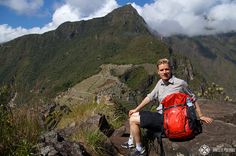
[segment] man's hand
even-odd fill
[[[141,110],[144,106],[150,102],[150,99],[147,97],[145,97],[143,101],[134,109],[130,110],[128,116],[129,114],[129,117],[133,114]]]
[[[213,119],[209,117],[203,116],[201,116],[200,119],[201,120],[209,124],[212,123]]]
[[[134,113],[138,112],[135,110],[137,109],[132,109],[131,111],[130,109],[128,116],[129,114],[129,117]]]

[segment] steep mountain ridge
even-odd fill
[[[137,12],[130,4],[115,10],[106,16],[86,21],[72,22],[67,22],[58,27],[55,31],[51,31],[41,35],[27,35],[8,42],[1,45],[0,50],[1,67],[0,68],[0,83],[11,81],[16,87],[18,94],[18,102],[23,103],[31,99],[31,97],[40,95],[48,97],[52,97],[59,92],[65,90],[86,78],[98,72],[100,64],[109,63],[114,63],[118,64],[131,63],[136,64],[148,62],[154,63],[158,57],[164,56],[168,56],[168,50],[166,46],[153,36],[149,32],[143,19],[139,16]]]
[[[85,79],[99,72],[101,64],[139,64],[148,63],[155,64],[158,59],[164,57],[169,57],[174,66],[174,70],[176,75],[188,81],[193,88],[197,90],[202,82],[206,83],[205,80],[214,81],[213,77],[217,78],[216,72],[211,72],[205,71],[205,66],[198,69],[198,62],[205,63],[200,59],[197,60],[199,53],[203,53],[203,58],[206,56],[213,57],[217,54],[211,55],[201,50],[202,45],[191,60],[187,58],[181,42],[186,40],[179,40],[169,45],[152,35],[143,19],[131,5],[127,5],[115,10],[103,17],[92,19],[87,21],[67,22],[61,25],[55,30],[40,35],[34,34],[24,36],[0,45],[0,83],[10,83],[14,86],[17,93],[16,103],[24,103],[29,102],[35,98],[47,100],[53,98],[59,93],[64,91]],[[228,60],[232,59],[230,62],[235,62],[231,56],[231,53],[234,54],[234,47],[225,60],[228,64]],[[234,66],[229,66],[228,74],[234,69]],[[229,40],[231,48],[234,42]],[[212,65],[212,62],[207,62],[206,65]],[[204,73],[203,77],[198,73]],[[173,50],[169,47],[173,45]],[[175,45],[179,44],[179,48]],[[229,80],[235,77],[230,77]],[[226,88],[223,83],[220,83]]]
[[[191,61],[193,65],[208,81],[217,83],[224,87],[228,94],[232,97],[236,97],[236,82],[233,80],[236,80],[236,76],[235,72],[236,66],[236,33],[232,33],[222,34],[207,36],[191,37],[192,38],[181,36],[175,36],[167,38],[167,41],[174,51],[178,53],[182,54],[188,57]]]

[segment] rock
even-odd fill
[[[203,132],[194,138],[190,140],[183,141],[174,141],[167,138],[163,138],[163,143],[165,155],[170,156],[198,156],[210,154],[211,155],[218,155],[231,156],[236,155],[236,131],[235,118],[234,118],[236,110],[236,105],[233,103],[222,103],[218,101],[202,100],[198,100],[201,107],[202,112],[206,115],[212,117],[214,120],[212,124],[203,124]],[[120,145],[124,142],[127,141],[129,136],[124,129],[123,134],[120,134],[120,130],[118,134],[120,135],[110,137],[110,139],[116,147],[120,153],[127,156],[130,151],[126,149],[122,149]],[[160,155],[160,147],[156,140],[153,144],[149,144],[149,156]],[[125,129],[129,129],[128,121],[125,124]],[[148,146],[147,142],[146,144],[147,148]]]
[[[63,115],[67,114],[72,111],[68,107],[64,105],[59,105],[54,103],[52,104],[45,105],[45,108],[42,109],[40,113],[40,122],[41,126],[47,129],[47,130],[51,130],[55,128],[63,116]]]
[[[178,153],[186,153],[183,155],[200,155],[199,151],[203,145],[205,145],[209,147],[212,153],[214,148],[232,148],[232,144],[231,146],[232,140],[236,140],[235,132],[234,132],[236,127],[234,126],[229,125],[226,123],[219,121],[215,120],[211,125],[204,125],[203,128],[203,133],[195,137],[194,139],[186,141],[174,142],[166,138],[163,138],[164,152],[165,150],[166,155],[175,155]],[[225,129],[227,129],[227,132],[225,132]]]
[[[47,156],[50,151],[54,151],[55,149],[53,147],[49,146],[44,146],[46,147],[42,147],[40,150],[40,155],[46,156],[46,154]]]
[[[119,153],[113,144],[110,140],[111,139],[107,139],[104,143],[103,147],[104,147],[105,150],[106,148],[106,155],[104,152],[104,155],[111,156],[117,156]]]
[[[113,136],[117,136],[122,137],[126,130],[125,126],[120,127],[119,129],[115,129],[112,135]]]
[[[45,156],[53,156],[57,155],[66,156],[89,156],[85,149],[81,144],[77,142],[73,142],[65,140],[63,136],[57,132],[55,131],[49,131],[41,136],[40,139],[39,143],[37,144],[38,150],[38,155]]]
[[[128,139],[128,137],[126,136],[124,137],[123,135],[122,137],[118,136],[112,136],[109,138],[113,145],[117,150],[119,154],[120,153],[122,155],[127,156],[128,155],[130,151],[127,149],[122,148],[121,145],[123,143],[127,141]]]
[[[89,129],[95,129],[93,130],[99,129],[104,134],[109,137],[111,136],[114,131],[114,130],[111,126],[106,119],[105,115],[98,114],[88,118],[85,122],[80,125],[81,127]]]
[[[203,124],[203,132],[191,140],[186,141],[174,142],[166,138],[163,139],[164,150],[166,155],[180,155],[178,154],[187,155],[192,155],[196,156],[205,154],[203,153],[200,153],[201,149],[204,153],[203,149],[209,149],[209,153],[212,155],[219,155],[224,154],[222,155],[228,156],[236,154],[234,144],[236,140],[236,129],[235,120],[234,116],[236,111],[236,105],[232,103],[222,103],[218,101],[203,100],[199,100],[202,112],[206,115],[212,117],[214,120],[212,124]]]

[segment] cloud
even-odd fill
[[[66,21],[78,21],[80,18],[80,12],[76,9],[72,9],[74,8],[67,4],[66,4],[62,6],[55,11],[53,15],[52,20],[53,25],[57,26]]]
[[[201,35],[206,35],[218,33],[223,33],[232,31],[236,31],[236,14],[234,13],[236,8],[236,1],[232,0],[190,0],[192,1],[186,0],[157,0],[150,4],[146,4],[142,7],[138,6],[134,2],[133,5],[151,28],[160,34],[164,36],[169,36],[177,34],[181,34],[190,36]]]
[[[41,7],[43,6],[43,0],[0,0],[0,5],[3,5],[8,7],[14,10],[20,14],[30,14],[36,11]]]
[[[116,1],[114,0],[92,0],[88,1],[80,0],[66,0],[66,3],[61,6],[54,12],[52,20],[52,23],[58,26],[60,24],[67,21],[72,21],[85,20],[92,19],[92,18],[105,16],[106,14],[110,12],[114,9],[118,7],[118,5]]]
[[[220,33],[224,33],[232,31],[236,31],[236,14],[234,13],[236,9],[236,0],[161,0],[155,0],[151,3],[140,6],[134,3],[131,3],[148,24],[150,28],[164,36],[169,36],[177,34],[181,34],[190,36],[201,35],[206,35]],[[52,16],[51,22],[40,28],[38,27],[27,29],[21,27],[13,28],[6,24],[0,26],[0,43],[5,42],[23,35],[33,33],[38,33],[40,34],[50,30],[56,29],[61,23],[68,21],[73,21],[86,20],[103,16],[110,12],[114,9],[118,7],[117,0],[65,0],[55,4],[55,10]],[[28,8],[32,10],[36,10],[43,6],[43,0],[0,0],[0,4],[5,5],[19,12],[22,12]]]
[[[236,8],[236,4],[223,4],[218,6],[217,6],[212,9],[209,13],[208,15],[208,19],[212,22],[209,22],[209,27],[215,29],[213,30],[216,32],[220,32],[225,33],[233,30],[236,31],[236,16],[235,12]],[[213,28],[218,28],[216,29]]]
[[[83,0],[66,0],[66,3],[73,7],[73,8],[77,10],[81,13],[81,17],[87,17],[92,13],[94,13],[103,8],[107,3],[112,2],[111,0],[91,0],[87,1]],[[115,2],[114,0],[113,2]]]
[[[2,43],[8,41],[17,37],[22,36],[28,34],[39,34],[43,33],[47,31],[53,30],[53,27],[49,24],[42,28],[36,27],[30,29],[26,29],[21,27],[13,28],[10,26],[6,24],[2,24],[4,25],[0,25],[0,43]]]
[[[67,21],[75,21],[93,19],[91,18],[104,16],[108,13],[119,6],[116,1],[117,0],[91,0],[87,1],[81,0],[66,0],[65,3],[58,3],[54,6],[56,6],[55,11],[52,16],[52,21],[41,28],[37,27],[32,28],[30,29],[26,29],[21,27],[13,28],[10,26],[6,24],[0,25],[0,43],[8,41],[17,37],[25,35],[34,33],[41,34],[48,31],[55,29],[61,24]],[[0,0],[0,4],[9,5],[9,7],[13,8],[13,6],[15,6],[15,2],[19,0],[11,0],[12,4],[6,0]],[[25,8],[27,8],[26,5]],[[25,0],[23,1],[26,2]],[[14,5],[13,4],[14,1]]]

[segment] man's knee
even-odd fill
[[[140,117],[139,113],[135,113],[131,115],[129,120],[130,124],[140,124]]]

